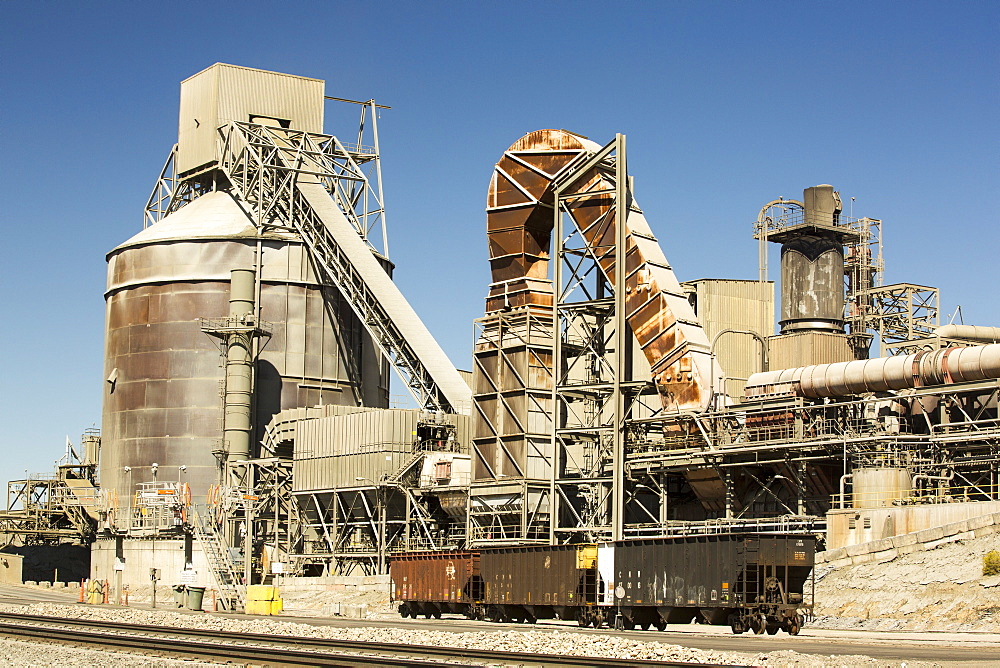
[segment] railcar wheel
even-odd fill
[[[767,627],[766,620],[762,614],[751,614],[748,619],[748,624],[751,631],[756,635],[760,635],[764,633]]]
[[[432,614],[435,619],[440,619],[442,615],[441,611],[437,609],[435,609]]]
[[[665,630],[667,625],[666,621],[659,617],[653,624],[655,626],[656,630],[661,632]]]
[[[398,606],[398,611],[402,618],[407,618],[409,615],[409,606],[405,603],[403,603]]]
[[[781,627],[776,624],[772,624],[768,623],[770,624],[766,624],[766,631],[768,635],[775,635]]]
[[[790,619],[786,629],[787,633],[791,635],[798,635],[801,629],[802,625],[802,619],[801,615],[796,614]]]
[[[747,630],[739,614],[735,613],[731,613],[727,619],[733,633],[738,635],[743,633]]]
[[[579,627],[585,627],[589,625],[590,621],[584,610],[576,610],[575,616]]]

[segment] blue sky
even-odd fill
[[[751,228],[760,206],[777,196],[800,197],[803,187],[829,182],[854,202],[854,214],[884,219],[886,281],[939,286],[945,315],[961,305],[966,324],[1000,325],[997,190],[1000,174],[1000,4],[993,2],[364,2],[5,2],[0,27],[0,214],[7,248],[0,272],[3,327],[0,480],[50,468],[68,434],[76,443],[83,428],[100,425],[105,253],[141,229],[142,209],[176,134],[179,81],[217,61],[326,79],[328,95],[377,101],[394,107],[380,116],[390,240],[398,284],[458,367],[469,368],[473,319],[481,315],[488,282],[484,205],[491,168],[506,147],[527,131],[548,127],[567,128],[603,143],[626,132],[636,196],[679,278],[756,278],[757,258]],[[354,126],[330,103],[326,131],[350,136]]]

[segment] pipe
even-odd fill
[[[934,335],[940,338],[949,339],[959,339],[973,341],[996,343],[1000,342],[1000,327],[992,327],[968,325],[956,325],[952,324],[938,327],[934,329]]]
[[[250,454],[252,397],[253,391],[253,339],[252,328],[247,327],[247,316],[254,315],[256,282],[254,270],[234,269],[231,273],[229,324],[232,331],[227,338],[226,378],[224,416],[224,440],[230,463],[248,458]]]
[[[839,484],[840,492],[840,507],[841,509],[845,508],[846,494],[846,484],[849,478],[852,485],[853,485],[853,474],[846,474],[841,476]]]
[[[911,487],[915,492],[918,488],[917,484],[918,480],[934,481],[938,481],[950,483],[955,478],[955,471],[952,469],[948,475],[941,475],[937,476],[925,474],[916,474],[911,477]]]
[[[809,366],[752,374],[748,380],[745,396],[750,398],[771,393],[776,385],[788,385],[795,395],[813,398],[834,397],[928,386],[995,379],[1000,378],[1000,343],[980,346],[948,348],[902,356],[896,356]]]

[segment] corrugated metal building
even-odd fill
[[[726,394],[731,397],[742,396],[746,379],[753,373],[763,370],[762,340],[774,333],[775,320],[774,283],[751,280],[711,279],[700,279],[683,283],[697,315],[713,346],[719,364],[726,373]],[[743,332],[753,332],[754,336]]]

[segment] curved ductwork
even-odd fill
[[[547,281],[550,237],[553,225],[553,181],[576,160],[588,157],[602,149],[598,144],[564,130],[541,130],[525,135],[506,151],[494,170],[487,202],[487,230],[493,283],[487,303],[487,313],[520,306],[552,306],[551,284]],[[628,214],[626,237],[627,276],[625,285],[627,320],[649,363],[664,406],[672,409],[703,410],[708,406],[714,388],[721,388],[723,374],[717,363],[712,364],[709,341],[641,211],[633,205]],[[566,200],[566,207],[608,280],[614,282],[615,201],[605,194]],[[614,170],[600,164],[577,181],[579,191],[604,191],[614,188]]]
[[[902,356],[896,356],[778,370],[753,374],[747,381],[746,396],[750,398],[774,394],[792,394],[811,398],[834,397],[911,388],[1000,378],[1000,343],[982,346],[948,348]]]

